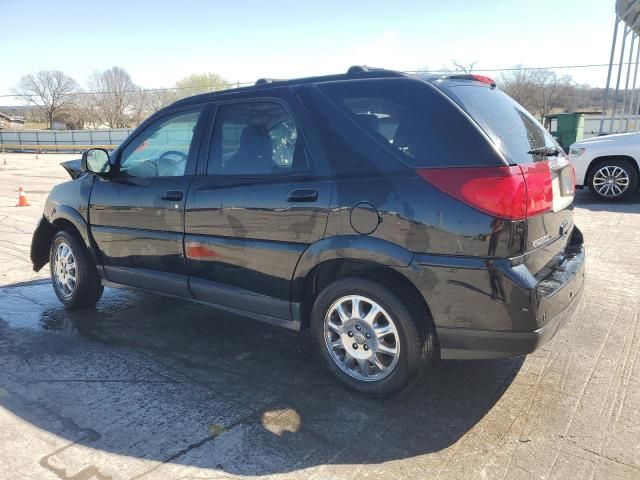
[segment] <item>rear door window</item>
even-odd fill
[[[552,136],[527,110],[499,89],[477,84],[461,84],[443,85],[442,89],[473,118],[503,153],[510,164],[530,163],[540,159],[528,152],[532,150],[544,147],[560,148]]]
[[[433,87],[421,81],[408,79],[377,79],[373,80],[354,80],[321,84],[320,88],[345,113],[374,139],[393,151],[406,164],[412,167],[437,167],[494,165],[500,161],[490,144],[477,128],[459,108]]]
[[[309,171],[309,165],[302,142],[302,137],[298,135],[298,126],[289,112],[281,103],[269,100],[222,105],[219,109],[214,130],[213,147],[207,173],[211,175],[230,175],[245,176],[280,175],[304,173]]]

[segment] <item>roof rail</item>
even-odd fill
[[[264,78],[259,78],[255,83],[256,86],[274,83],[274,82],[278,82],[283,81],[282,79]]]
[[[355,74],[359,73],[363,73],[373,71],[377,71],[384,70],[386,69],[376,67],[372,67],[364,65],[356,65],[349,67],[347,71],[347,75]]]
[[[346,76],[355,76],[368,73],[374,74],[383,74],[386,76],[393,76],[404,77],[407,75],[403,73],[398,71],[383,68],[366,66],[367,65],[355,65],[350,67],[347,71]]]

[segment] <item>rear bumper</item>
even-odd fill
[[[568,285],[564,288],[576,288],[572,292],[572,297],[568,304],[542,327],[532,331],[517,332],[509,331],[486,331],[450,328],[438,328],[438,334],[441,346],[441,359],[483,359],[507,357],[531,353],[553,338],[558,331],[574,313],[579,303],[583,291],[584,261],[581,270],[573,283],[579,282],[579,286],[573,286]]]
[[[494,261],[484,260],[484,266],[468,259],[464,263],[459,261],[455,267],[442,265],[436,268],[432,260],[428,265],[423,257],[417,259],[420,278],[437,278],[442,286],[442,277],[446,274],[446,295],[432,296],[436,288],[422,288],[423,295],[432,312],[439,340],[441,359],[483,359],[507,357],[531,353],[554,337],[557,332],[575,312],[583,292],[586,260],[581,233],[575,228],[574,242],[568,246],[561,262],[542,278],[536,279],[522,264],[514,266],[505,261]]]

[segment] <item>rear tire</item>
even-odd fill
[[[317,297],[313,306],[310,323],[312,338],[320,356],[329,370],[348,387],[356,391],[376,396],[388,395],[405,387],[427,364],[434,350],[434,335],[426,312],[419,313],[402,301],[400,297],[378,283],[360,277],[348,277],[330,284]]]
[[[623,200],[635,192],[638,186],[638,176],[634,168],[630,165],[628,161],[620,159],[612,159],[599,162],[591,169],[588,180],[588,184],[590,189],[597,198],[604,201],[619,201]]]
[[[63,230],[56,233],[52,241],[50,253],[50,267],[52,284],[57,297],[66,309],[86,308],[93,307],[102,296],[103,290],[95,265],[86,246],[75,232]]]

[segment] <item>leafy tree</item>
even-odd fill
[[[194,95],[227,89],[231,87],[231,83],[218,74],[210,72],[208,73],[201,73],[193,74],[176,82],[176,86],[178,90],[178,96],[182,97],[186,97]]]

